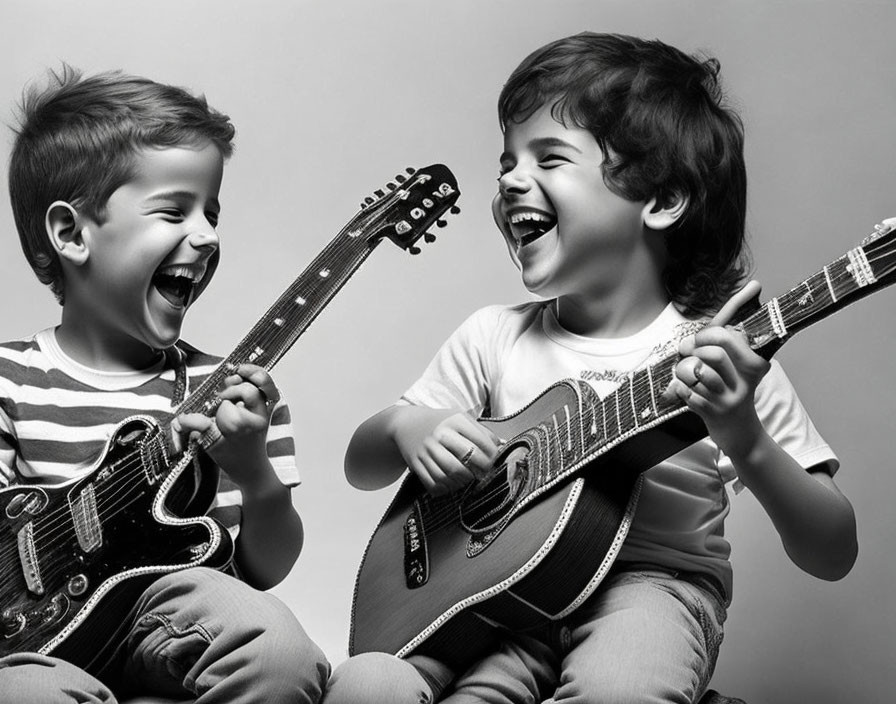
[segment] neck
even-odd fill
[[[578,295],[567,295],[556,298],[556,310],[558,321],[563,328],[575,334],[589,337],[610,338],[618,338],[627,337],[637,333],[655,320],[670,301],[664,290],[650,290],[643,287],[635,291],[620,290],[610,295],[600,296]]]
[[[55,330],[57,341],[63,352],[78,363],[96,371],[111,372],[139,371],[151,367],[159,358],[162,353],[128,336],[111,331],[99,330],[94,326],[84,325],[82,321],[75,321],[72,315],[67,315],[64,308],[61,324]]]

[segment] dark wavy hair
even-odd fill
[[[141,149],[202,146],[212,142],[226,159],[232,154],[235,129],[227,116],[209,107],[203,96],[194,96],[183,89],[115,71],[84,77],[80,71],[65,64],[59,72],[50,71],[47,86],[26,88],[21,104],[19,124],[9,166],[9,190],[15,222],[25,256],[41,282],[49,286],[60,303],[64,303],[64,279],[59,259],[46,234],[45,217],[49,206],[56,200],[65,201],[91,218],[102,221],[105,204],[116,189],[133,178],[137,152]]]
[[[743,126],[738,114],[726,106],[719,78],[720,63],[712,57],[690,56],[658,40],[645,40],[629,36],[586,32],[551,42],[529,55],[513,72],[499,95],[498,109],[502,130],[511,122],[521,122],[543,106],[552,102],[552,116],[563,124],[571,123],[592,133],[602,150],[604,179],[610,190],[630,200],[648,200],[654,197],[663,204],[675,196],[687,197],[687,207],[681,218],[666,234],[668,261],[662,278],[670,298],[687,314],[700,315],[714,312],[742,284],[750,264],[745,242],[746,173],[743,155]]]

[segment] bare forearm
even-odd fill
[[[848,573],[855,561],[857,553],[856,525],[852,506],[827,473],[806,471],[771,438],[763,432],[745,455],[731,458],[741,480],[754,494],[767,512],[781,537],[786,551],[795,564],[807,572],[822,579],[833,580],[840,579]]]
[[[282,581],[290,571],[302,549],[304,535],[302,522],[292,503],[290,490],[271,471],[260,485],[243,490],[242,517],[236,548],[236,560],[242,574],[248,583],[260,589],[267,589]]]
[[[348,446],[345,458],[345,471],[348,481],[357,488],[368,490],[379,489],[392,483],[403,474],[408,464],[396,441],[396,434],[401,432],[414,434],[422,438],[446,418],[458,412],[450,409],[435,409],[410,405],[394,405],[369,418],[355,432]]]

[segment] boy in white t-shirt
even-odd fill
[[[357,488],[375,489],[395,481],[408,468],[432,494],[456,491],[492,466],[502,441],[474,418],[483,413],[496,418],[515,413],[558,379],[572,377],[590,382],[603,397],[631,372],[678,350],[682,357],[667,395],[680,397],[705,423],[711,436],[646,471],[633,524],[611,573],[581,607],[543,632],[510,633],[496,650],[460,672],[430,658],[365,653],[348,659],[333,674],[325,701],[455,702],[695,702],[707,688],[714,667],[732,587],[723,522],[729,510],[725,485],[736,477],[756,495],[775,525],[793,562],[822,579],[839,579],[849,571],[857,554],[854,510],[833,482],[838,460],[814,428],[781,369],[753,352],[742,335],[721,324],[759,288],[752,284],[733,298],[744,279],[743,247],[746,192],[742,127],[737,116],[722,105],[716,60],[692,58],[659,41],[586,33],[559,40],[534,52],[513,72],[498,101],[505,139],[494,216],[527,289],[544,300],[515,306],[482,308],[462,324],[399,403],[370,418],[355,432],[346,457],[346,476]],[[704,329],[694,321],[717,314]]]

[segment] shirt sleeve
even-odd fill
[[[755,403],[759,418],[769,435],[804,468],[821,468],[833,475],[839,467],[839,461],[831,448],[818,431],[798,397],[794,388],[781,366],[776,360],[772,360],[770,369],[757,388]],[[729,458],[722,453],[720,460],[720,469],[724,474],[734,477],[734,470]]]
[[[288,405],[281,399],[273,409],[268,432],[267,443],[268,457],[277,476],[284,485],[291,488],[300,485],[300,475],[296,464],[294,435]],[[229,531],[234,539],[238,536],[241,519],[241,508],[242,498],[240,489],[225,473],[221,471],[216,499],[207,514],[217,520]]]
[[[17,476],[15,470],[17,451],[16,452],[17,443],[14,426],[7,415],[4,410],[0,406],[0,488],[6,487],[11,485],[17,483]]]
[[[488,404],[490,385],[495,370],[493,340],[500,323],[500,306],[490,306],[474,313],[459,326],[440,348],[421,376],[402,396],[399,403],[437,408],[450,408],[468,412],[477,417],[483,414]]]

